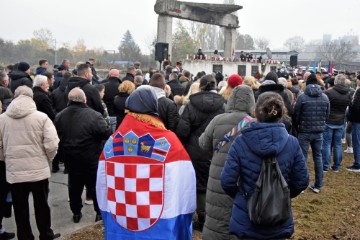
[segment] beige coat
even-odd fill
[[[13,100],[4,114],[0,115],[0,160],[5,160],[6,164],[6,175],[8,183],[32,182],[39,181],[50,177],[50,172],[49,161],[53,159],[56,155],[59,141],[56,130],[51,120],[44,113],[37,111],[35,103],[32,98],[22,95]]]

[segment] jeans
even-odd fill
[[[353,165],[356,167],[360,167],[360,123],[352,122],[352,140],[354,157],[354,161]]]
[[[326,124],[325,130],[323,136],[323,147],[322,152],[323,162],[323,166],[324,170],[325,170],[329,169],[331,156],[331,144],[333,140],[334,142],[333,141],[334,154],[333,152],[334,163],[332,167],[333,170],[339,170],[341,165],[342,159],[342,138],[344,130],[344,124],[338,125]]]
[[[109,116],[110,124],[111,130],[112,128],[112,133],[114,133],[117,129],[116,130],[117,121],[116,116]]]
[[[323,166],[322,155],[322,151],[323,133],[299,133],[298,136],[298,140],[304,156],[307,162],[308,155],[309,145],[311,145],[313,156],[314,165],[315,173],[315,182],[314,186],[319,189],[322,187],[323,183]]]
[[[346,133],[346,142],[348,147],[352,147],[352,124],[351,122],[347,122],[346,131],[345,129]]]

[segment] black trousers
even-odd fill
[[[52,162],[52,169],[54,169],[58,170],[59,168],[59,164],[60,162],[64,162],[65,165],[65,169],[66,167],[66,163],[64,161],[63,152],[61,145],[59,144],[58,152],[57,153],[55,157]]]
[[[85,185],[89,195],[93,200],[94,209],[97,214],[101,214],[100,213],[96,196],[96,178],[97,174],[96,173],[90,174],[92,173],[78,173],[70,170],[68,176],[68,184],[70,204],[71,212],[72,210],[73,214],[77,214],[81,213],[81,210],[83,206],[82,201],[82,195]]]
[[[44,240],[53,239],[54,234],[51,228],[51,217],[50,208],[48,204],[49,184],[48,178],[40,181],[34,182],[28,182],[11,184],[11,190],[12,194],[15,217],[17,228],[17,236],[19,240],[34,240],[34,237],[32,233],[29,216],[29,204],[28,200],[30,192],[32,193],[34,205],[35,215],[37,227],[40,233],[39,239]]]
[[[6,202],[7,189],[6,177],[5,162],[1,161],[0,162],[0,230],[2,227],[2,221],[4,214],[4,210]]]

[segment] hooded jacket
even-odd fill
[[[229,231],[241,239],[273,239],[290,238],[294,231],[294,225],[292,212],[289,220],[282,225],[270,228],[263,228],[252,223],[249,218],[247,206],[247,198],[250,198],[255,189],[255,185],[260,173],[263,159],[275,155],[281,171],[289,186],[291,198],[295,197],[308,187],[309,177],[305,160],[297,139],[288,134],[282,123],[261,123],[253,122],[248,128],[243,130],[241,135],[236,138],[230,148],[224,168],[221,175],[221,185],[225,192],[234,199]],[[247,197],[243,196],[243,192],[247,192]],[[242,186],[240,191],[238,186]]]
[[[53,159],[57,152],[59,140],[54,125],[47,115],[36,110],[36,106],[31,97],[21,95],[12,101],[4,114],[0,115],[0,160],[5,160],[6,164],[6,178],[9,183],[33,182],[43,180],[50,177],[49,161]]]
[[[213,154],[210,168],[206,194],[206,218],[203,230],[203,240],[221,240],[238,239],[234,236],[229,236],[229,223],[231,215],[231,211],[233,203],[233,199],[225,193],[221,186],[220,178],[222,169],[223,169],[228,151],[235,137],[233,137],[232,140],[225,144],[218,152]],[[202,149],[209,152],[213,152],[215,147],[223,137],[226,134],[242,120],[246,116],[253,112],[255,105],[255,101],[252,88],[243,85],[235,88],[227,103],[227,112],[216,116],[209,124],[204,132],[199,139],[199,144]]]
[[[176,130],[176,134],[184,145],[191,159],[195,169],[197,181],[197,191],[206,192],[207,183],[209,174],[210,162],[213,152],[200,149],[199,144],[199,136],[203,133],[210,122],[215,116],[224,112],[224,101],[222,96],[216,93],[205,91],[201,91],[190,96],[190,102],[185,107],[184,111],[181,116]]]
[[[319,85],[315,84],[311,84],[306,87],[304,94],[300,95],[297,99],[295,107],[293,119],[294,121],[294,126],[298,132],[307,133],[322,133],[325,129],[325,124],[329,116],[330,109],[330,105],[328,97],[323,93]]]
[[[284,86],[276,83],[270,80],[265,80],[258,90],[255,94],[255,98],[257,101],[258,96],[262,93],[270,91],[280,94],[283,99],[286,108],[287,108],[289,117],[290,116],[292,116],[293,112],[292,99],[289,98],[289,97],[284,90]]]
[[[98,112],[102,115],[104,114],[104,108],[103,108],[99,92],[91,85],[89,80],[79,77],[73,77],[69,79],[68,85],[66,93],[66,97],[68,94],[73,88],[78,87],[83,90],[85,94],[87,99],[87,103],[86,104],[91,108]]]
[[[328,96],[330,103],[330,114],[328,119],[327,124],[341,125],[344,124],[345,115],[345,111],[349,104],[350,104],[351,96],[350,87],[344,84],[337,84],[333,87],[324,93]]]
[[[33,83],[29,75],[26,73],[22,71],[13,71],[9,76],[11,79],[10,84],[10,88],[13,94],[15,91],[17,87],[25,85],[31,88],[33,87]]]

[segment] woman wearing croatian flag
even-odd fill
[[[126,109],[129,111],[118,129],[108,140],[100,157],[97,178],[97,196],[105,227],[105,239],[176,239],[187,240],[192,238],[192,220],[196,205],[196,182],[194,170],[189,156],[174,133],[166,129],[158,117],[157,96],[150,86],[141,86],[129,96],[126,102]]]

